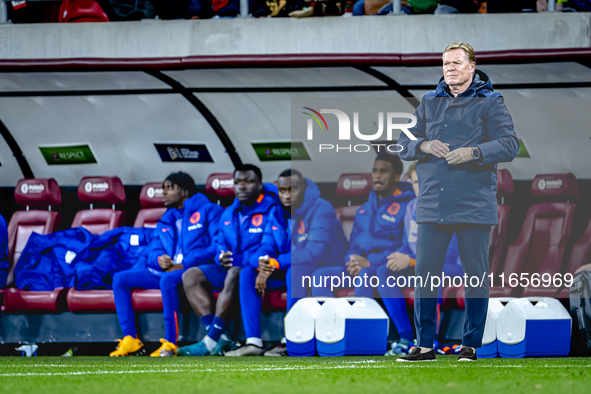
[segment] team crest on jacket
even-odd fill
[[[251,222],[255,227],[259,227],[262,224],[263,220],[263,215],[261,214],[257,214],[255,215],[254,215]]]
[[[395,202],[389,206],[387,210],[390,215],[395,215],[399,212],[400,206],[401,205]]]
[[[199,224],[200,218],[200,212],[195,212],[190,218],[189,220],[192,225],[188,227],[188,231],[190,231],[201,228],[204,226],[200,223]]]
[[[388,221],[392,223],[396,223],[396,219],[394,216],[399,212],[400,208],[400,204],[395,202],[391,204],[390,205],[387,209],[388,214],[383,214],[381,218]]]
[[[200,212],[196,212],[191,216],[190,221],[190,223],[195,224],[197,224],[200,220]]]
[[[303,221],[300,221],[298,225],[298,234],[304,234],[306,229]]]
[[[252,227],[248,229],[249,233],[262,233],[263,229],[259,227],[262,224],[263,220],[263,215],[261,214],[257,214],[252,217],[251,223],[256,227]]]
[[[306,240],[308,238],[308,234],[305,234],[306,229],[303,221],[300,221],[298,225],[298,229],[297,232],[302,236],[298,237],[298,242],[302,242]]]

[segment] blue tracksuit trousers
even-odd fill
[[[133,337],[137,337],[137,332],[135,324],[135,317],[131,301],[131,293],[133,289],[160,289],[162,293],[163,311],[163,315],[165,326],[165,334],[164,338],[169,342],[176,343],[177,339],[177,315],[179,311],[180,297],[179,292],[182,285],[182,275],[185,271],[184,269],[162,274],[161,276],[156,276],[146,269],[134,269],[115,273],[113,281],[113,291],[118,318],[124,336],[129,335]]]
[[[240,280],[239,291],[241,311],[246,337],[247,338],[261,338],[260,321],[260,316],[262,304],[261,294],[255,289],[255,280],[258,274],[257,270],[250,267],[244,267],[240,273]],[[276,270],[267,280],[267,290],[275,290],[283,287],[287,287],[287,312],[301,297],[301,291],[294,292],[292,284],[292,273],[293,267],[290,267],[285,270]],[[311,275],[317,267],[297,267],[297,276]],[[297,295],[299,298],[293,297]]]

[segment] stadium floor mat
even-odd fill
[[[318,392],[345,393],[419,392],[424,393],[462,392],[473,393],[537,393],[588,392],[591,382],[591,358],[489,359],[468,363],[458,363],[455,356],[439,356],[436,363],[419,364],[397,363],[393,357],[290,358],[268,359],[260,357],[229,359],[220,357],[212,358],[165,358],[131,357],[114,359],[106,357],[74,357],[70,358],[48,357],[0,357],[0,391],[14,393],[61,393],[82,390],[85,394],[102,393],[160,393],[164,392],[197,393],[209,392],[272,393],[312,393]]]

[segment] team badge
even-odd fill
[[[189,221],[193,224],[197,224],[199,222],[200,218],[200,212],[195,212],[191,217]]]
[[[252,224],[257,227],[261,225],[263,221],[263,217],[262,214],[257,214],[253,216],[252,220]]]
[[[387,211],[391,216],[395,215],[399,212],[400,206],[401,205],[397,203],[393,203],[388,207]]]
[[[305,226],[304,222],[302,221],[300,221],[298,227],[298,234],[304,234],[306,229]]]

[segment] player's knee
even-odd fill
[[[255,272],[257,272],[253,269],[246,268],[241,270],[239,274],[240,278],[240,282],[243,283],[247,283],[251,281],[254,281],[255,277]]]
[[[112,285],[113,289],[119,289],[124,287],[124,281],[125,283],[124,276],[124,272],[118,272],[114,274],[113,279]]]
[[[205,276],[201,270],[197,267],[192,267],[183,273],[182,277],[183,287],[188,288],[193,287],[202,283],[205,278]]]
[[[159,284],[161,289],[167,289],[175,286],[177,282],[175,277],[174,279],[172,275],[168,275],[164,274],[161,278]]]
[[[242,267],[231,267],[228,271],[226,277],[224,286],[224,290],[230,290],[234,288],[238,281],[240,276],[241,268]]]
[[[239,276],[241,272],[241,267],[231,267],[228,271],[227,276],[230,280],[234,280],[235,281]]]

